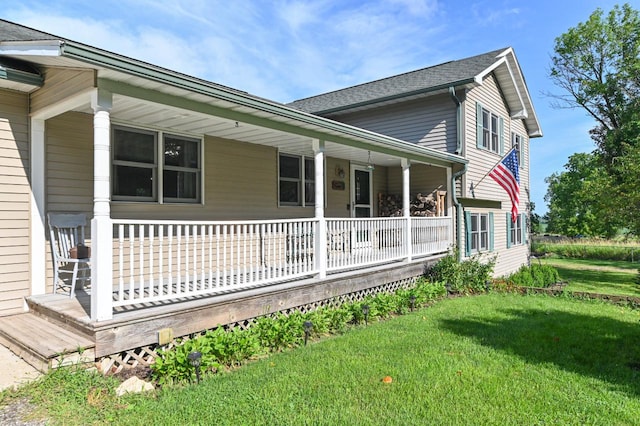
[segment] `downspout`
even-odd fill
[[[455,155],[461,155],[462,149],[462,119],[461,102],[456,95],[454,86],[449,86],[449,93],[453,101],[456,105],[456,146]]]
[[[452,199],[456,212],[456,239],[457,259],[461,261],[462,255],[461,243],[462,239],[461,228],[463,211],[463,207],[458,200],[456,192],[456,179],[466,173],[468,165],[465,163],[462,169],[451,176]],[[459,99],[456,95],[454,86],[449,86],[449,93],[453,101],[456,105],[456,150],[454,154],[461,155],[462,151],[462,142],[463,138],[461,101]]]
[[[451,178],[452,196],[452,200],[454,204],[456,212],[456,237],[457,259],[461,260],[462,256],[461,255],[462,251],[461,244],[461,229],[463,208],[457,197],[456,190],[456,179],[460,177],[466,173],[467,169],[467,165],[466,162],[461,170],[453,174]]]

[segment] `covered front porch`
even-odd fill
[[[98,86],[47,106],[34,102],[32,143],[34,164],[41,164],[45,173],[34,173],[33,186],[37,209],[33,236],[33,296],[52,292],[53,274],[45,237],[45,213],[82,212],[90,219],[91,251],[90,319],[95,322],[110,321],[117,310],[138,310],[150,303],[164,303],[181,298],[206,297],[308,279],[322,280],[334,274],[411,261],[444,253],[455,244],[451,196],[438,197],[438,209],[424,216],[412,216],[411,203],[417,193],[452,194],[453,174],[465,164],[460,158],[268,103],[269,111],[217,98],[191,94],[185,101],[183,89],[162,87],[142,88],[109,79],[97,79]],[[390,193],[402,201],[391,217],[379,217],[378,199]]]

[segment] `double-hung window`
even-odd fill
[[[518,245],[522,245],[526,243],[527,238],[526,237],[527,233],[526,218],[525,214],[518,214],[515,223],[512,219],[511,213],[506,213],[507,227],[507,248]]]
[[[315,170],[314,159],[302,156],[280,153],[279,156],[279,199],[280,205],[301,206],[311,206],[315,204]]]
[[[477,114],[476,118],[477,130],[477,147],[479,148],[488,150],[495,153],[502,154],[503,148],[503,118],[485,108],[479,103],[477,103]]]
[[[113,127],[112,190],[113,200],[182,203],[199,203],[201,199],[201,140],[197,139],[160,132],[119,126]]]
[[[476,213],[466,212],[466,236],[467,240],[466,247],[466,252],[467,256],[476,253],[493,250],[493,213]]]

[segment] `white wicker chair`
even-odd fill
[[[84,245],[86,218],[85,214],[47,213],[49,226],[51,247],[54,266],[54,293],[56,293],[59,287],[69,287],[69,298],[74,297],[77,282],[82,286],[91,280],[90,269],[90,255],[89,248]],[[63,274],[68,276],[65,280],[62,276]]]

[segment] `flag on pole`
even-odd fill
[[[514,148],[488,173],[508,194],[512,203],[511,215],[513,224],[517,220],[519,201],[519,167],[516,149]]]

